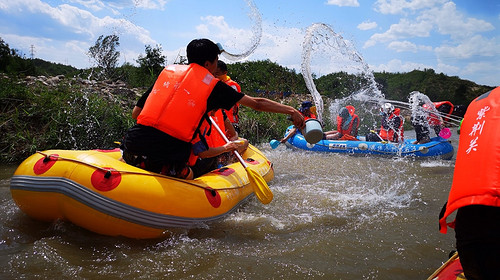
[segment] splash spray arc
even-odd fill
[[[250,9],[249,18],[253,19],[254,23],[252,27],[252,36],[251,40],[252,44],[248,50],[240,54],[233,54],[224,49],[220,45],[219,48],[222,48],[222,53],[226,58],[230,60],[235,61],[241,60],[251,55],[256,49],[260,43],[262,35],[262,20],[261,15],[255,3],[251,0],[245,0],[245,1]]]

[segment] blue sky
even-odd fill
[[[380,0],[374,1],[352,0],[243,0],[221,1],[169,0],[65,0],[61,1],[19,0],[1,0],[0,5],[0,37],[11,47],[19,50],[30,58],[32,45],[35,57],[81,68],[91,67],[92,63],[86,53],[100,35],[118,34],[120,38],[120,64],[125,62],[134,63],[140,54],[144,54],[145,45],[161,45],[168,62],[172,63],[181,55],[185,55],[185,47],[193,38],[207,38],[223,44],[228,51],[234,54],[245,53],[255,42],[256,34],[261,34],[260,41],[254,52],[244,60],[257,60],[268,59],[286,67],[300,71],[304,38],[308,27],[315,23],[322,23],[331,27],[337,36],[341,36],[351,51],[357,52],[372,71],[407,72],[416,69],[432,68],[437,72],[470,80],[482,85],[500,86],[500,2],[496,0]],[[340,70],[350,72],[348,62],[339,58],[341,51],[324,39],[319,40],[312,53],[311,68],[318,76]],[[222,57],[227,62],[232,62]]]

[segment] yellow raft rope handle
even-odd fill
[[[216,195],[215,191],[224,190],[231,190],[243,188],[243,186],[232,187],[224,188],[214,189],[193,183],[187,180],[181,179],[160,174],[156,173],[153,174],[149,173],[144,173],[131,171],[127,171],[113,170],[115,172],[124,173],[122,174],[141,175],[150,176],[164,178],[180,182],[203,189],[210,192],[214,196]],[[51,157],[54,158],[68,161],[83,164],[90,167],[101,170],[106,172],[104,178],[109,178],[111,175],[111,171],[108,169],[75,159],[67,158],[57,155],[52,155],[54,154],[49,155],[39,151],[37,153],[42,155],[45,157],[44,162],[48,161]]]

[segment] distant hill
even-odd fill
[[[82,71],[72,66],[49,62],[41,59],[36,59],[36,58],[32,60],[33,65],[35,69],[35,72],[37,75],[54,76],[60,75],[71,76],[75,75]]]
[[[448,76],[442,73],[438,74],[431,69],[417,70],[406,73],[375,72],[374,76],[378,87],[387,99],[403,101],[408,101],[409,94],[413,91],[418,91],[425,94],[433,101],[442,101],[447,100],[455,104],[468,104],[476,97],[494,88],[492,87],[480,85],[470,81]],[[272,62],[266,60],[237,63],[228,65],[229,76],[240,84],[245,92],[255,92],[259,93],[266,92],[270,95],[291,92],[297,94],[308,94],[304,80],[301,74]],[[315,80],[316,89],[323,95],[333,99],[345,97],[359,90],[369,82],[362,77],[342,72],[325,75]]]
[[[438,74],[432,69],[425,69],[424,71],[416,70],[406,73],[374,73],[376,81],[380,86],[382,93],[389,99],[400,100],[407,101],[409,93],[413,91],[418,91],[425,94],[433,101],[442,101],[446,100],[456,104],[468,104],[478,96],[493,89],[493,87],[479,85],[470,81],[461,79],[455,76],[450,77],[442,73]]]

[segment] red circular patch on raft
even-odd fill
[[[208,200],[212,207],[217,208],[221,205],[221,199],[220,195],[217,191],[210,188],[206,189],[205,188],[205,193]]]
[[[120,184],[121,180],[121,173],[112,168],[106,167],[102,169],[98,169],[94,171],[91,177],[91,183],[97,190],[102,191],[109,191],[115,188]]]
[[[43,174],[44,173],[50,169],[55,163],[57,160],[59,155],[57,154],[52,154],[38,160],[35,164],[33,168],[34,173],[37,175]]]

